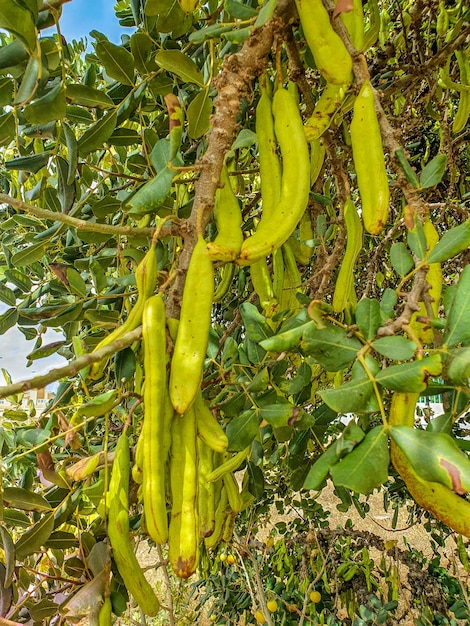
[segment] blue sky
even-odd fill
[[[131,34],[133,29],[121,27],[114,11],[114,0],[72,0],[63,5],[60,21],[60,25],[61,31],[67,40],[77,39],[88,37],[90,30],[97,30],[105,34],[112,42],[117,44],[121,43],[121,34],[126,33]]]

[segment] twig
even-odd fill
[[[106,224],[90,222],[90,221],[79,219],[64,213],[52,211],[31,205],[0,192],[0,203],[8,204],[17,209],[31,214],[40,218],[63,223],[76,228],[80,231],[89,231],[103,233],[113,235],[119,235],[126,236],[130,238],[137,237],[152,237],[156,228],[143,228],[128,226],[117,226]],[[166,228],[162,231],[161,236],[166,236],[171,234],[175,234],[175,225]]]
[[[63,378],[69,378],[75,375],[83,369],[92,364],[100,361],[113,355],[117,352],[130,345],[141,338],[142,332],[141,326],[132,331],[127,333],[122,337],[95,351],[84,355],[72,361],[65,366],[59,368],[55,368],[43,375],[39,375],[32,378],[5,386],[0,386],[0,398],[20,393],[36,388],[42,388],[51,383]]]
[[[174,613],[173,596],[171,588],[171,584],[166,565],[167,563],[164,558],[160,544],[156,544],[156,548],[160,563],[162,566],[161,570],[163,578],[165,583],[165,587],[167,598],[167,602],[168,606],[164,608],[168,611],[169,626],[176,626],[176,623]]]

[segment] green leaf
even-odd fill
[[[410,249],[417,258],[421,260],[425,258],[427,250],[427,245],[426,236],[422,225],[419,221],[415,214],[414,219],[414,226],[412,229],[408,229],[407,238],[407,243]]]
[[[365,435],[361,428],[356,424],[354,420],[350,420],[341,436],[334,442],[329,447],[315,462],[309,471],[303,485],[303,489],[316,490],[320,490],[331,468],[345,455],[351,452],[357,444],[361,442]]]
[[[260,467],[256,466],[252,461],[247,461],[248,487],[248,491],[257,499],[262,497],[264,492],[265,487],[264,476],[262,471]]]
[[[117,120],[117,114],[115,110],[106,114],[83,133],[78,142],[78,148],[80,155],[85,156],[95,150],[103,149],[103,145],[113,132],[116,126]]]
[[[296,407],[281,396],[278,396],[275,403],[262,406],[261,405],[259,414],[262,420],[265,420],[275,428],[281,428],[289,425],[289,421],[294,417],[298,411],[297,407]]]
[[[445,364],[446,377],[456,385],[469,386],[470,372],[470,347],[458,348],[448,352]]]
[[[72,207],[75,200],[76,190],[74,182],[70,183],[67,182],[70,171],[70,167],[66,160],[59,156],[56,157],[57,175],[58,182],[57,187],[57,194],[60,202],[62,213],[68,213]]]
[[[122,384],[122,381],[129,381],[134,374],[136,369],[136,357],[134,352],[131,347],[126,347],[115,354],[114,361],[114,372],[116,381],[118,385]]]
[[[50,152],[43,152],[41,153],[26,157],[19,157],[4,163],[4,167],[10,170],[27,171],[33,173],[37,173],[42,168],[46,166],[49,160]]]
[[[5,570],[2,582],[3,589],[10,587],[14,574],[16,557],[15,552],[15,548],[13,540],[6,528],[2,525],[0,528],[1,543],[4,553],[4,560]]]
[[[2,0],[2,9],[0,13],[0,27],[10,32],[20,39],[27,47],[31,53],[35,53],[37,35],[35,23],[32,13],[24,8],[14,0]]]
[[[427,380],[429,376],[438,376],[442,370],[441,358],[439,354],[434,354],[419,360],[391,366],[380,371],[376,376],[376,380],[382,385],[387,388],[395,391],[414,392],[421,392],[425,390],[427,386]]]
[[[330,473],[334,483],[362,494],[368,494],[387,481],[389,461],[388,438],[386,430],[381,424],[369,431],[362,442],[342,460],[331,468]]]
[[[68,84],[66,90],[67,101],[68,100],[75,104],[92,108],[101,108],[106,109],[114,106],[113,100],[103,91],[81,84]]]
[[[15,487],[5,487],[3,490],[3,503],[9,507],[27,511],[48,511],[52,508],[47,500],[40,495],[23,488]]]
[[[45,547],[49,549],[64,550],[80,546],[78,540],[73,533],[68,532],[64,531],[55,531],[50,535],[49,539],[45,542]]]
[[[188,128],[188,134],[190,138],[197,139],[206,133],[210,126],[210,118],[212,111],[212,100],[209,95],[209,88],[200,91],[191,102],[187,110]]]
[[[80,274],[76,269],[72,267],[68,267],[66,271],[66,279],[71,291],[80,297],[86,297],[87,293],[87,286]]]
[[[373,358],[369,356],[365,361],[367,372],[364,368],[363,364],[359,361],[355,362],[351,371],[351,380],[334,389],[329,389],[324,391],[318,392],[320,396],[327,405],[336,412],[344,414],[355,413],[359,414],[366,413],[377,412],[379,409],[378,401],[375,395],[374,386],[372,380],[374,376],[379,370],[379,366]]]
[[[110,77],[125,85],[134,86],[134,59],[131,53],[123,47],[114,44],[106,40],[102,40],[96,44],[95,49],[97,55],[103,65],[106,72]]]
[[[402,242],[396,242],[391,246],[390,253],[390,260],[392,265],[395,270],[400,276],[404,276],[413,268],[414,264],[413,258],[408,249],[406,245]]]
[[[41,64],[36,56],[31,56],[29,59],[18,90],[15,96],[14,104],[19,105],[27,103],[33,96],[38,86],[41,70]]]
[[[453,438],[448,434],[441,432],[423,431],[405,426],[395,426],[390,429],[392,438],[406,456],[416,472],[422,479],[443,484],[456,493],[462,495],[470,491],[470,459],[458,446]]]
[[[357,304],[355,312],[355,319],[359,329],[365,339],[368,341],[372,339],[376,336],[377,331],[381,324],[382,320],[380,305],[376,299],[367,298],[363,298]]]
[[[381,299],[380,304],[381,309],[383,313],[385,320],[390,319],[393,315],[395,306],[398,300],[398,296],[395,290],[390,288],[386,288],[384,292]]]
[[[78,166],[78,145],[75,134],[71,127],[64,121],[62,124],[62,128],[64,133],[66,144],[68,156],[68,172],[66,182],[67,185],[71,185],[74,180],[75,176]]]
[[[11,306],[15,306],[16,304],[16,297],[14,292],[8,287],[2,283],[0,281],[0,301],[4,302],[6,304]]]
[[[46,124],[53,120],[60,120],[66,116],[66,108],[65,89],[62,83],[59,84],[42,97],[38,99],[33,103],[25,107],[24,114],[27,120],[33,124]]]
[[[37,261],[42,259],[48,247],[48,243],[36,243],[21,250],[15,253],[12,257],[12,262],[15,266],[20,267],[31,265]]]
[[[255,410],[251,409],[245,411],[231,420],[226,429],[226,434],[229,440],[228,451],[239,451],[243,450],[250,445],[259,434],[259,427],[260,419]]]
[[[257,11],[249,5],[243,3],[236,0],[225,0],[224,5],[224,9],[234,18],[243,20],[252,18],[257,16]]]
[[[265,317],[259,312],[256,306],[248,302],[245,302],[240,305],[240,314],[241,314],[247,337],[252,341],[258,343],[271,336],[272,332],[271,328]]]
[[[417,345],[416,343],[402,336],[387,336],[375,340],[372,344],[373,349],[383,356],[390,359],[400,361],[411,359],[414,355]]]
[[[0,335],[4,334],[8,330],[15,325],[18,319],[18,310],[15,308],[10,308],[5,311],[0,317]]]
[[[219,37],[223,33],[231,30],[235,27],[233,23],[231,24],[213,24],[199,30],[195,31],[190,34],[188,39],[191,43],[199,45],[208,39]]]
[[[155,57],[156,62],[164,69],[169,72],[176,75],[185,82],[195,83],[201,87],[205,86],[202,74],[193,60],[183,53],[178,50],[160,50]]]
[[[447,326],[443,342],[450,346],[456,345],[460,343],[467,344],[470,340],[470,265],[467,265],[461,273],[448,315]]]
[[[255,133],[249,129],[242,129],[239,133],[237,137],[232,145],[232,150],[237,150],[241,148],[249,147],[257,143],[257,137]]]
[[[44,545],[50,536],[54,528],[54,513],[52,512],[46,514],[30,528],[23,533],[15,545],[16,554],[18,559],[22,559],[40,550]]]
[[[441,182],[447,167],[447,154],[439,154],[426,164],[421,173],[419,181],[421,188],[429,188],[435,186]]]
[[[10,43],[1,47],[0,48],[0,70],[2,70],[20,65],[27,61],[28,57],[30,56],[25,46],[20,39],[15,39]]]
[[[135,32],[130,39],[130,45],[131,51],[137,70],[144,75],[157,69],[157,67],[154,61],[151,57],[151,55],[153,48],[153,44],[152,40],[146,32]]]
[[[330,324],[323,329],[320,329],[315,326],[310,326],[304,330],[301,346],[303,352],[310,355],[323,367],[328,371],[338,371],[346,368],[356,357],[358,351],[362,348],[362,344],[357,338],[349,336],[346,330],[337,327]]]
[[[409,163],[405,155],[404,151],[401,146],[399,149],[395,151],[395,155],[400,164],[405,175],[409,183],[411,183],[414,187],[418,188],[420,185],[419,180],[414,170]]]
[[[299,325],[286,331],[273,336],[260,342],[260,346],[266,351],[281,352],[295,349],[299,344],[302,337],[306,329],[310,327],[317,327],[313,321],[310,321],[303,324],[300,323]]]
[[[470,218],[458,226],[447,231],[431,251],[427,259],[428,263],[441,263],[449,259],[466,250],[470,247]]]
[[[24,293],[29,292],[32,286],[31,279],[23,272],[17,269],[13,268],[4,272],[4,275],[7,280],[12,283],[17,287]]]
[[[132,129],[126,128],[117,128],[109,138],[108,141],[111,145],[120,146],[128,146],[138,144],[140,144],[142,141],[140,133]]]
[[[259,12],[258,17],[254,25],[256,29],[259,28],[265,24],[273,15],[278,0],[265,0]]]
[[[34,361],[42,358],[46,358],[51,355],[56,353],[60,348],[64,346],[68,342],[62,341],[57,341],[40,347],[34,350],[25,357],[30,361]]]
[[[161,206],[170,193],[175,172],[166,166],[152,179],[139,188],[135,194],[129,198],[128,203],[133,214],[143,215],[154,211]]]
[[[5,145],[6,147],[11,142],[14,136],[16,126],[15,123],[15,119],[13,113],[7,113],[0,116],[0,147]]]

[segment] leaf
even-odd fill
[[[381,314],[380,305],[377,300],[369,298],[362,298],[357,304],[355,312],[355,319],[360,331],[365,339],[368,341],[372,339],[376,336],[377,331],[380,326],[382,321]]]
[[[66,270],[66,280],[71,291],[80,297],[86,297],[87,293],[87,286],[80,274],[76,269],[72,267],[68,267]]]
[[[18,310],[15,308],[10,308],[1,315],[0,316],[0,335],[4,334],[8,330],[15,325],[18,319]]]
[[[126,128],[117,128],[109,138],[108,141],[111,145],[120,146],[128,146],[142,143],[141,135],[136,131],[132,129]]]
[[[342,457],[352,451],[354,447],[362,441],[365,435],[361,428],[352,419],[347,425],[344,431],[315,462],[309,471],[303,485],[303,489],[320,490],[332,466],[336,464]]]
[[[448,315],[447,325],[445,334],[444,341],[449,347],[461,343],[465,344],[469,342],[470,338],[470,265],[467,265],[461,273]]]
[[[78,166],[78,145],[75,134],[69,125],[64,121],[62,124],[62,128],[64,133],[66,144],[68,156],[68,172],[66,182],[67,185],[71,185],[74,180],[75,176]]]
[[[129,381],[136,371],[136,359],[135,354],[131,347],[127,347],[115,354],[114,361],[114,370],[116,382],[119,386],[124,381]]]
[[[423,431],[405,426],[395,426],[390,429],[392,438],[406,456],[416,472],[422,479],[443,484],[456,493],[462,495],[470,491],[470,459],[458,446],[453,437],[443,432]]]
[[[49,549],[64,550],[72,548],[75,548],[79,546],[79,542],[73,533],[68,532],[64,531],[54,531],[50,536],[46,542],[45,547]]]
[[[243,20],[252,18],[257,16],[257,11],[249,5],[243,3],[236,0],[225,0],[224,5],[224,9],[234,18]]]
[[[190,138],[197,139],[206,133],[210,126],[210,118],[212,111],[212,100],[209,95],[209,88],[200,91],[191,102],[187,110],[188,128],[188,134]]]
[[[419,180],[414,170],[409,163],[405,155],[404,151],[402,147],[395,151],[395,156],[396,156],[409,183],[411,183],[414,187],[418,188],[420,185]]]
[[[16,297],[14,292],[8,287],[2,283],[0,281],[0,301],[4,302],[6,304],[11,306],[15,306],[16,304]]]
[[[68,84],[66,90],[66,94],[67,100],[71,101],[72,103],[92,108],[102,108],[106,109],[114,106],[113,100],[104,91],[96,89],[86,85],[78,84]]]
[[[263,495],[265,487],[264,476],[261,468],[254,464],[251,460],[247,462],[248,486],[248,491],[257,499],[261,498]]]
[[[442,366],[441,359],[439,354],[434,354],[419,360],[391,366],[380,371],[376,376],[376,380],[382,385],[387,388],[395,391],[414,392],[421,392],[426,389],[428,376],[438,376],[442,370]]]
[[[31,56],[28,61],[25,72],[22,77],[21,83],[19,88],[15,95],[14,104],[19,105],[25,104],[27,102],[32,98],[38,86],[39,80],[40,79],[41,65],[36,56]]]
[[[59,156],[56,157],[57,177],[58,181],[57,186],[57,194],[60,202],[62,213],[68,213],[72,207],[76,196],[76,189],[73,181],[69,184],[67,181],[69,174],[69,165],[66,160]]]
[[[258,17],[254,25],[256,29],[259,28],[265,24],[273,15],[278,0],[265,0],[259,12]]]
[[[134,86],[134,59],[131,53],[123,47],[114,44],[106,40],[102,40],[96,44],[95,49],[97,55],[103,65],[106,72],[110,77],[125,85]]]
[[[258,343],[271,336],[272,332],[271,328],[265,317],[259,312],[256,306],[248,302],[243,302],[240,306],[240,314],[241,314],[247,337],[252,341]]]
[[[318,392],[323,401],[332,409],[337,412],[342,414],[357,413],[367,413],[379,411],[378,401],[375,396],[374,387],[371,377],[378,371],[379,367],[377,363],[372,358],[366,359],[369,376],[363,366],[358,360],[355,364],[352,369],[351,381],[343,384],[336,388]]]
[[[362,348],[362,344],[357,338],[348,336],[347,331],[330,324],[323,329],[316,328],[315,326],[309,326],[304,331],[301,343],[301,350],[306,354],[310,355],[323,367],[328,371],[338,371],[346,368],[356,357],[358,351]]]
[[[386,336],[375,340],[372,344],[373,349],[383,356],[390,359],[399,361],[411,359],[414,355],[417,345],[416,343],[402,336]]]
[[[32,13],[24,8],[14,0],[2,0],[2,9],[0,13],[0,28],[7,30],[19,38],[27,47],[31,53],[35,53],[37,35],[36,28]]]
[[[46,166],[49,160],[50,152],[43,152],[41,153],[26,157],[19,157],[4,163],[4,167],[10,170],[27,171],[33,173],[37,173],[42,168]]]
[[[415,211],[412,216],[413,220],[413,228],[408,228],[407,237],[407,243],[410,249],[416,257],[421,260],[425,258],[428,246],[423,226],[417,217]],[[405,224],[407,224],[406,219],[405,220]]]
[[[388,438],[386,430],[381,424],[369,431],[362,442],[342,460],[331,468],[330,472],[333,483],[363,494],[368,494],[387,481],[389,461]]]
[[[137,70],[142,74],[146,74],[155,70],[157,67],[153,59],[151,59],[151,55],[153,48],[153,44],[152,40],[147,33],[141,32],[135,32],[130,39],[130,48]]]
[[[1,546],[2,545],[4,556],[5,574],[2,583],[4,588],[8,587],[12,584],[12,579],[14,574],[16,557],[14,543],[12,538],[7,529],[0,525]]]
[[[406,245],[402,242],[396,242],[391,246],[390,253],[390,260],[392,265],[395,270],[400,276],[404,276],[413,268],[414,264],[413,258],[408,249]]]
[[[470,218],[458,226],[447,231],[431,251],[427,259],[428,263],[441,263],[455,256],[470,247]]]
[[[205,86],[202,74],[193,60],[179,50],[160,50],[155,57],[156,62],[164,69],[171,73],[176,75],[185,82],[195,83],[201,87]]]
[[[7,113],[0,116],[0,147],[4,145],[7,146],[12,141],[15,131],[16,126],[15,123],[15,119],[13,113]]]
[[[227,426],[226,432],[229,442],[228,447],[228,451],[240,451],[249,446],[258,435],[260,419],[255,410],[249,409],[232,419]]]
[[[115,129],[117,120],[117,115],[116,110],[103,115],[103,117],[85,131],[78,141],[78,147],[79,153],[83,156],[85,156],[94,150],[103,149],[103,145]]]
[[[281,396],[278,396],[275,403],[262,406],[261,405],[259,414],[262,420],[265,420],[275,428],[281,428],[289,425],[289,421],[294,417],[298,411],[297,407],[296,407]]]
[[[38,99],[33,103],[25,107],[24,114],[29,123],[36,124],[46,124],[53,120],[60,120],[66,116],[66,111],[65,88],[61,82],[45,95]]]
[[[47,511],[51,509],[51,507],[48,501],[40,495],[34,492],[28,491],[27,489],[16,487],[5,487],[3,490],[3,501],[8,507],[15,508],[27,511]]]
[[[445,365],[446,375],[450,381],[457,385],[468,386],[470,377],[470,348],[457,348],[459,349],[450,350],[447,354]]]
[[[133,214],[144,215],[154,211],[161,206],[170,193],[175,172],[166,166],[156,176],[139,188],[135,194],[129,198],[128,203]]]
[[[257,137],[255,133],[249,129],[242,129],[239,133],[237,137],[232,145],[232,150],[236,150],[242,148],[249,147],[257,143]]]
[[[441,182],[447,167],[447,154],[438,154],[430,161],[426,165],[421,172],[419,181],[421,188],[427,188],[435,186]]]
[[[17,287],[23,292],[26,293],[31,289],[32,285],[31,279],[26,274],[15,268],[9,270],[5,270],[4,275],[7,280],[12,283]]]
[[[64,346],[68,342],[62,341],[56,341],[58,342],[53,342],[36,349],[29,353],[26,358],[31,361],[37,360],[43,358],[45,358],[51,355],[56,353],[60,348]]]

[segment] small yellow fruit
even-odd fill
[[[234,555],[230,554],[227,557],[227,563],[231,565],[233,565],[236,561],[236,559]]]
[[[220,561],[223,562],[227,560],[227,555],[224,553],[222,553],[219,558],[220,558]]]
[[[314,603],[319,603],[321,600],[321,594],[317,591],[312,591],[310,594],[310,600]]]
[[[217,618],[216,617],[213,613],[210,617],[210,621],[215,622]]]
[[[267,603],[267,607],[270,612],[273,613],[277,611],[278,609],[278,602],[277,604],[276,600],[269,600]]]
[[[266,547],[273,547],[274,543],[274,538],[270,536],[265,539],[265,543]]]
[[[255,614],[255,618],[258,624],[264,624],[266,623],[266,619],[263,613],[259,610],[257,610]]]

